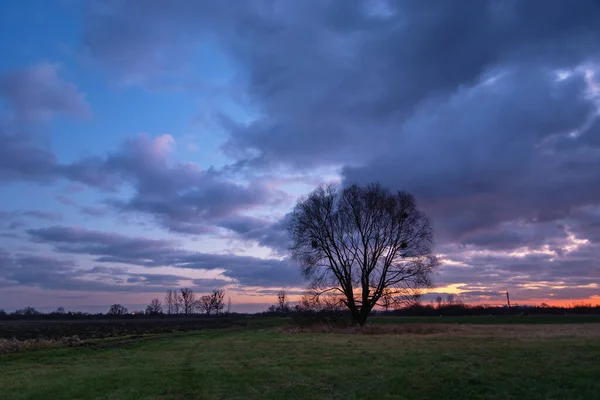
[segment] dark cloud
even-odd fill
[[[569,68],[596,59],[600,47],[595,39],[600,33],[598,2],[585,0],[572,7],[559,0],[522,2],[468,1],[457,5],[443,0],[430,3],[409,1],[387,2],[388,13],[374,12],[367,1],[245,2],[233,6],[219,2],[178,2],[156,1],[143,9],[133,2],[117,2],[101,9],[89,6],[84,43],[96,60],[124,74],[175,79],[185,66],[180,54],[188,54],[200,43],[214,40],[240,70],[244,95],[259,109],[261,117],[249,124],[230,123],[231,139],[225,148],[236,157],[256,152],[260,161],[300,164],[364,161],[386,149],[389,138],[398,136],[398,126],[420,106],[439,96],[447,96],[461,87],[477,84],[495,70],[510,65],[536,64],[548,69]]]

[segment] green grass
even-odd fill
[[[505,337],[476,336],[459,333],[443,335],[370,335],[309,333],[301,334],[279,333],[273,328],[232,329],[154,336],[134,342],[127,340],[97,341],[95,347],[45,349],[0,356],[0,399],[104,399],[108,400],[135,399],[396,399],[587,399],[600,399],[600,341],[597,336],[555,336],[515,340]]]

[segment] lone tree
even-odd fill
[[[372,309],[381,303],[383,295],[391,297],[394,302],[404,302],[417,296],[420,289],[432,286],[431,275],[439,264],[431,249],[433,234],[428,218],[417,208],[414,196],[404,192],[393,193],[377,183],[363,187],[352,185],[342,190],[334,185],[321,186],[306,197],[300,199],[292,212],[289,229],[292,240],[292,258],[299,263],[304,277],[311,282],[311,286],[317,296],[326,293],[340,294],[343,303],[351,312],[353,324],[364,325]]]

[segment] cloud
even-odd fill
[[[286,198],[282,192],[271,189],[259,181],[254,181],[246,184],[230,179],[220,171],[213,169],[202,170],[197,164],[174,162],[172,158],[174,139],[169,135],[154,137],[142,134],[125,142],[121,149],[102,158],[88,158],[64,167],[64,174],[72,180],[79,181],[101,189],[114,190],[126,184],[132,185],[135,192],[129,199],[111,201],[113,208],[123,212],[136,212],[152,216],[162,226],[172,231],[196,234],[214,230],[216,221],[256,207],[276,204]]]
[[[35,210],[20,211],[0,211],[0,222],[5,222],[8,229],[14,230],[22,227],[27,226],[27,223],[23,222],[22,218],[32,218],[41,220],[46,221],[58,221],[63,219],[63,214],[55,212],[50,212]]]
[[[63,215],[61,213],[55,212],[51,212],[32,210],[28,210],[30,211],[23,211],[21,214],[25,216],[39,219],[49,221],[58,221],[63,219]]]
[[[59,161],[56,156],[38,137],[34,129],[41,122],[46,122],[53,117],[63,115],[82,118],[89,117],[91,112],[83,94],[72,83],[59,78],[59,64],[43,63],[26,68],[9,71],[0,76],[0,100],[4,100],[6,108],[0,117],[0,181],[27,181],[48,182],[57,178]]]
[[[56,227],[26,230],[32,239],[38,242],[51,244],[57,252],[76,254],[86,254],[95,256],[94,261],[100,263],[114,263],[134,265],[146,267],[157,267],[168,266],[178,268],[201,270],[221,270],[224,277],[232,279],[236,283],[243,286],[256,286],[297,287],[303,284],[298,268],[287,260],[273,259],[264,259],[248,256],[240,256],[229,254],[221,254],[203,253],[186,250],[179,247],[176,242],[165,240],[129,237],[119,234],[88,230],[83,228],[65,227]]]
[[[368,1],[239,2],[233,5],[218,1],[153,1],[140,8],[136,1],[86,2],[81,42],[86,55],[123,83],[157,87],[178,87],[195,95],[205,78],[198,67],[207,58],[229,72],[222,74],[229,102],[244,110],[243,117],[215,107],[207,118],[217,122],[228,137],[221,148],[232,160],[224,169],[202,169],[196,164],[177,161],[174,137],[141,135],[126,140],[118,150],[64,164],[30,132],[32,124],[56,115],[84,117],[90,113],[82,92],[61,77],[57,64],[42,64],[9,73],[0,79],[0,92],[10,111],[0,119],[0,181],[24,180],[41,182],[62,179],[95,188],[107,196],[106,210],[149,216],[159,227],[182,234],[206,234],[254,242],[283,257],[287,251],[286,216],[263,216],[291,199],[272,178],[291,171],[314,177],[317,171],[339,169],[343,184],[379,181],[390,188],[411,191],[434,222],[437,250],[447,259],[439,278],[440,284],[466,283],[471,297],[504,291],[506,287],[549,295],[561,285],[560,294],[587,293],[594,282],[600,242],[600,131],[598,77],[600,57],[600,8],[595,0],[582,0],[567,5],[562,0],[467,0],[458,5],[444,1],[386,1],[378,10]],[[92,255],[101,264],[120,263],[150,267],[165,266],[218,271],[244,285],[294,285],[301,281],[286,260],[199,253],[187,250],[170,240],[138,238],[78,228],[53,227],[27,231],[32,238],[63,253]],[[103,211],[96,207],[78,207],[86,215],[101,216]],[[133,283],[148,284],[146,277],[129,276]],[[532,289],[527,282],[546,286],[548,290]]]
[[[43,146],[28,132],[14,124],[14,122],[0,116],[0,141],[2,145],[0,147],[0,182],[21,181],[47,182],[55,178],[58,160],[55,154],[50,150]]]
[[[181,276],[168,274],[132,273],[123,268],[107,267],[97,267],[87,270],[78,268],[73,260],[33,254],[19,254],[11,255],[5,250],[0,248],[0,284],[7,286],[34,286],[42,289],[55,290],[141,293],[162,292],[170,289],[179,287],[181,281],[188,281],[191,279]],[[226,285],[228,281],[220,279],[196,279],[189,287],[199,292],[212,290]]]
[[[0,77],[0,97],[4,98],[14,114],[17,121],[33,122],[45,119],[55,115],[61,114],[79,117],[87,117],[91,116],[91,111],[85,99],[85,95],[80,92],[75,85],[60,78],[58,74],[60,68],[59,64],[43,63],[28,68],[9,71]]]
[[[537,64],[549,69],[568,68],[596,59],[600,46],[594,38],[600,33],[597,2],[586,0],[567,8],[562,1],[499,2],[478,0],[464,3],[458,7],[445,1],[424,4],[416,1],[388,2],[388,13],[374,12],[367,1],[304,2],[300,4],[278,1],[268,3],[252,2],[232,6],[218,2],[153,2],[151,7],[138,8],[134,2],[115,3],[107,8],[89,7],[84,41],[86,47],[98,61],[125,74],[176,77],[186,65],[182,54],[192,55],[199,44],[215,41],[220,51],[229,57],[238,70],[243,92],[257,109],[260,117],[250,123],[228,122],[231,138],[225,147],[235,157],[258,153],[257,161],[291,163],[299,165],[360,162],[386,149],[389,138],[398,135],[397,127],[432,98],[449,95],[461,87],[475,85],[496,68],[508,65]]]

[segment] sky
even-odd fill
[[[274,303],[280,288],[297,298],[307,286],[289,257],[286,220],[297,199],[322,183],[365,184],[378,181],[390,189],[414,193],[420,208],[430,217],[435,231],[435,252],[442,262],[429,297],[450,292],[466,303],[503,304],[508,290],[514,304],[600,304],[600,2],[593,0],[460,0],[362,0],[247,1],[125,0],[0,0],[0,308],[11,310],[26,306],[104,311],[114,302],[140,309],[170,288],[189,287],[200,294],[216,289],[225,290],[236,311],[259,311]]]

